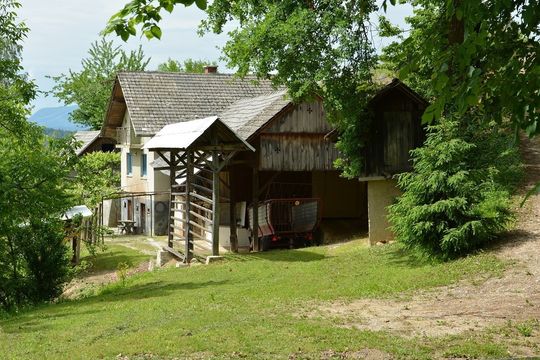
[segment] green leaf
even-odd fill
[[[457,8],[455,14],[457,19],[461,21],[463,18],[463,12],[461,8]]]
[[[153,38],[154,36],[150,30],[145,30],[144,32],[144,36],[145,35],[148,40],[149,38],[149,40]]]
[[[427,124],[425,123],[430,123],[433,121],[435,112],[435,108],[434,104],[430,104],[426,109],[423,115],[422,116],[422,123]]]
[[[123,28],[119,30],[118,28],[116,31],[118,35],[120,35],[121,38],[124,42],[128,40],[130,35],[128,34],[130,33]]]
[[[540,193],[540,183],[537,183],[532,189],[528,191],[521,203],[520,206],[522,208],[525,203],[530,197]]]
[[[530,138],[536,134],[537,126],[537,121],[534,121],[528,125],[525,131]]]
[[[172,13],[172,12],[174,9],[174,5],[171,3],[166,3],[168,4],[164,4],[163,7],[167,12]]]
[[[196,0],[195,2],[198,8],[202,10],[206,10],[207,6],[207,0]]]
[[[440,72],[446,72],[448,69],[449,68],[447,63],[444,63],[441,65]]]
[[[151,34],[158,39],[161,39],[162,33],[162,31],[159,26],[155,25],[152,25],[152,27],[150,29]]]
[[[404,79],[407,78],[407,77],[411,71],[411,65],[409,64],[404,66],[399,70],[399,77],[400,79]]]
[[[434,86],[436,90],[441,91],[447,84],[449,80],[448,76],[447,75],[443,73],[439,73],[436,79],[435,85]]]
[[[130,35],[135,36],[136,34],[136,29],[134,25],[133,24],[129,24],[127,27],[127,31]]]

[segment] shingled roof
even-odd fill
[[[99,137],[100,133],[99,129],[98,131],[78,131],[73,135],[76,141],[80,143],[80,145],[75,151],[78,156],[82,155],[85,150]]]
[[[291,100],[287,98],[285,90],[281,90],[251,98],[238,100],[226,109],[223,113],[219,114],[218,118],[235,132],[242,140],[246,141],[260,129],[279,114],[284,111],[292,104]],[[152,167],[163,168],[167,166],[164,160],[158,158],[151,163]],[[169,174],[168,170],[161,170],[165,174]]]
[[[255,133],[270,120],[283,111],[291,104],[291,100],[287,98],[285,90],[281,90],[255,97],[254,98],[242,99],[229,106],[223,113],[219,114],[219,118],[239,135],[242,139],[246,140]]]
[[[115,86],[120,86],[136,135],[154,135],[166,125],[175,123],[218,115],[233,103],[241,99],[252,98],[275,91],[269,80],[262,80],[257,82],[255,77],[249,76],[241,80],[229,74],[196,74],[153,72],[120,72],[117,76],[117,82]]]

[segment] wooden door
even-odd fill
[[[133,220],[133,204],[132,200],[128,200],[127,203],[127,219],[125,220]]]
[[[140,204],[141,209],[140,216],[140,232],[143,234],[145,234],[146,230],[146,205],[143,203]]]

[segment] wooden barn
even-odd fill
[[[215,187],[219,186],[220,215],[197,212],[192,227],[202,230],[212,228],[213,216],[219,216],[221,228],[212,230],[220,233],[220,244],[234,249],[237,242],[241,247],[250,247],[257,252],[260,245],[257,237],[248,240],[250,234],[244,231],[244,236],[238,235],[242,227],[256,229],[260,224],[246,222],[246,208],[270,199],[295,199],[316,198],[321,200],[320,216],[325,223],[336,219],[353,222],[360,232],[367,231],[367,201],[366,184],[356,180],[342,179],[332,165],[339,155],[333,143],[324,139],[332,129],[326,121],[321,99],[296,105],[287,99],[285,90],[272,93],[235,102],[219,116],[219,121],[227,125],[238,138],[251,146],[253,150],[235,151],[231,155],[226,152],[233,145],[219,141],[212,147],[208,139],[189,149],[179,141],[187,138],[186,132],[172,133],[173,127],[166,127],[145,145],[145,149],[154,151],[163,156],[162,166],[167,170],[171,169],[171,154],[177,153],[179,161],[174,172],[179,175],[171,179],[174,194],[171,203],[184,203],[186,191],[185,179],[187,171],[186,160],[181,158],[191,150],[195,152],[193,194],[197,195],[197,189],[209,201],[196,196],[191,201],[199,200],[195,207],[203,206],[209,210],[215,206],[217,197]],[[210,168],[208,159],[217,157],[210,152],[204,152],[210,148],[222,151],[220,159],[228,158],[219,172],[220,181],[210,183],[211,177],[204,181],[204,168]],[[170,239],[182,241],[184,220],[179,220],[180,226],[173,225]],[[192,229],[194,238],[211,241],[206,235]],[[171,215],[171,219],[183,219],[181,214],[174,215],[174,211],[186,212],[176,208]],[[191,122],[177,124],[191,129]],[[170,142],[162,143],[163,137],[168,137]],[[178,187],[183,190],[175,192]],[[250,220],[257,219],[256,215]]]
[[[170,246],[175,244],[185,252],[206,250],[216,254],[221,246],[227,248],[245,247],[257,251],[259,247],[258,236],[251,236],[248,228],[257,229],[257,205],[269,199],[293,198],[297,199],[316,198],[321,200],[322,229],[333,223],[343,227],[348,226],[358,233],[369,230],[372,243],[389,240],[391,236],[387,228],[385,208],[398,193],[392,175],[410,169],[409,151],[422,143],[424,135],[419,119],[427,103],[397,79],[384,87],[371,102],[375,115],[370,143],[366,149],[366,172],[361,179],[349,180],[340,177],[332,165],[339,154],[331,140],[332,128],[327,122],[321,99],[294,105],[283,90],[272,89],[268,83],[240,82],[225,74],[203,74],[119,73],[102,133],[107,134],[118,132],[123,164],[122,184],[127,188],[135,187],[146,193],[171,190],[166,217]],[[145,207],[145,212],[152,213],[152,205]],[[248,211],[253,208],[250,224]],[[143,172],[150,165],[152,170]],[[139,165],[140,173],[134,170]]]

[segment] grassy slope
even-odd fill
[[[96,256],[91,256],[84,246],[81,252],[81,261],[88,262],[90,266],[89,270],[90,274],[108,271],[116,271],[119,263],[126,263],[131,267],[135,267],[141,263],[150,259],[151,257],[133,249],[117,244],[108,244],[103,252],[99,250]]]
[[[69,354],[69,358],[113,358],[119,354],[154,354],[162,356],[192,356],[228,358],[245,355],[249,358],[286,358],[291,354],[317,357],[325,350],[343,351],[376,348],[392,353],[417,357],[428,356],[435,347],[442,346],[440,342],[429,343],[377,333],[336,327],[330,319],[314,319],[298,316],[298,309],[310,309],[319,301],[387,296],[450,283],[462,278],[485,272],[500,272],[504,266],[492,256],[480,255],[445,264],[414,263],[395,246],[367,249],[353,242],[346,245],[236,256],[231,256],[225,263],[181,269],[175,268],[134,276],[123,289],[117,284],[110,286],[97,295],[76,301],[44,306],[0,322],[0,353],[10,358],[61,358]]]

